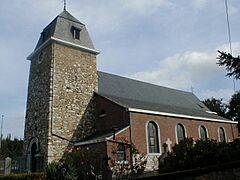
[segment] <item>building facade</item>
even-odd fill
[[[39,171],[50,162],[60,160],[73,146],[100,151],[97,158],[100,166],[113,166],[115,162],[126,160],[132,162],[133,153],[131,149],[135,149],[134,153],[143,154],[147,160],[147,170],[155,170],[158,166],[158,157],[164,152],[163,145],[167,145],[167,150],[171,152],[172,146],[188,136],[197,139],[215,139],[219,141],[231,141],[238,137],[237,123],[221,117],[207,108],[194,94],[151,84],[97,71],[96,62],[96,57],[99,52],[94,47],[85,25],[79,21],[68,12],[64,10],[43,30],[34,52],[27,57],[31,62],[29,81],[24,140],[25,140],[25,154],[27,161],[27,170],[32,171]]]

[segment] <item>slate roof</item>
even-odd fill
[[[98,71],[98,94],[105,97],[122,106],[128,108],[134,108],[153,111],[169,113],[192,116],[210,118],[224,120],[228,120],[217,115],[208,113],[209,109],[192,93],[169,88],[156,85],[123,77],[119,76]]]
[[[75,143],[75,146],[87,144],[97,143],[107,141],[105,140],[113,135],[113,132],[111,131],[107,131],[109,132],[96,132],[93,134],[87,137],[79,142]]]
[[[36,46],[35,50],[51,37],[53,37],[69,42],[86,47],[94,50],[94,46],[87,30],[84,24],[82,23],[69,13],[69,12],[65,10],[59,14],[42,32],[38,42]],[[73,27],[80,29],[80,40],[76,39],[73,38],[72,30],[72,26]]]

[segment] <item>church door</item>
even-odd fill
[[[36,157],[37,151],[37,147],[36,143],[33,143],[31,147],[31,172],[36,172],[37,168],[37,161]]]

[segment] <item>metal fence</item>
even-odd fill
[[[8,158],[4,159],[0,159],[0,174],[5,174],[10,172],[11,173],[20,173],[24,172],[25,163],[23,159],[24,158],[12,159],[10,157],[10,162]]]

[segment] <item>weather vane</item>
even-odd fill
[[[66,10],[66,0],[64,0],[64,10]]]

